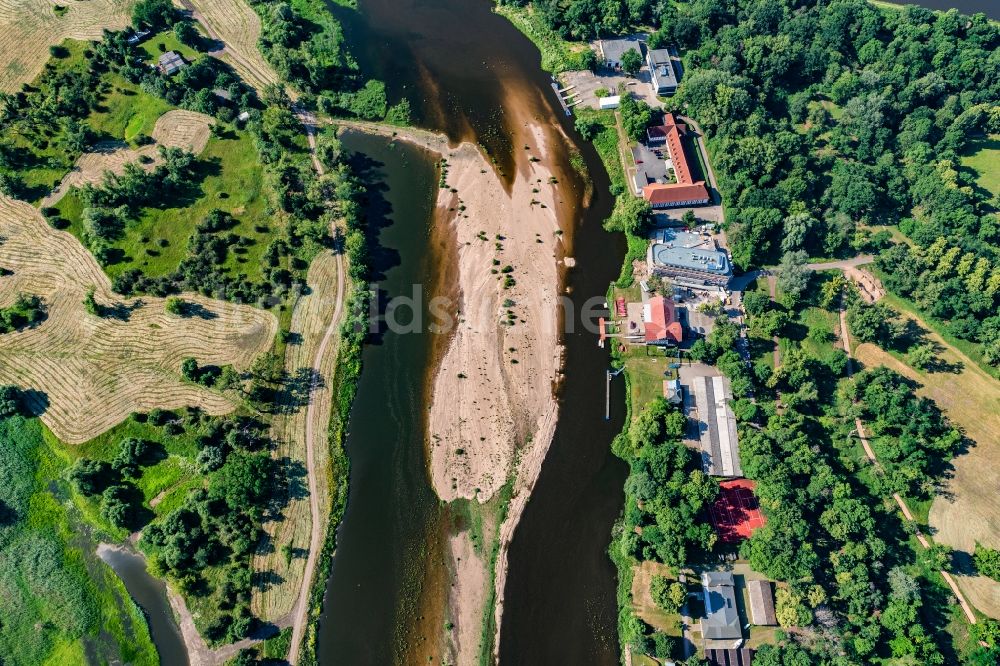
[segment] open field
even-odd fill
[[[244,0],[175,0],[175,4],[192,11],[193,15],[204,27],[210,38],[222,41],[226,48],[220,53],[212,54],[231,65],[246,82],[259,90],[269,84],[277,82],[277,75],[263,57],[257,45],[261,31],[261,24],[259,16]]]
[[[262,267],[261,256],[271,239],[280,233],[284,220],[279,214],[265,215],[266,199],[263,169],[253,139],[248,133],[230,131],[224,136],[210,136],[195,165],[198,191],[195,196],[164,207],[144,208],[138,219],[127,226],[121,239],[110,245],[122,251],[123,260],[105,267],[107,274],[112,278],[129,269],[136,268],[146,275],[154,277],[172,273],[188,254],[188,240],[195,232],[195,228],[211,210],[218,209],[232,214],[239,223],[229,231],[247,239],[243,246],[230,247],[223,269],[231,275],[245,273],[252,281],[260,278]],[[85,230],[82,222],[83,204],[76,192],[69,192],[58,202],[59,215],[70,221],[69,232],[82,239]]]
[[[637,616],[658,631],[677,637],[681,637],[681,618],[679,614],[670,612],[657,605],[651,595],[651,585],[654,577],[663,577],[673,581],[678,579],[665,564],[647,560],[634,565],[634,572],[631,589],[631,597],[633,610]]]
[[[280,516],[265,523],[264,528],[270,538],[265,551],[254,558],[254,572],[274,572],[281,578],[276,583],[254,588],[252,610],[266,621],[276,621],[291,612],[299,595],[306,562],[304,555],[310,547],[311,517],[309,496],[304,491],[305,478],[302,474],[307,457],[306,420],[309,415],[299,396],[293,396],[286,392],[279,400],[290,409],[288,413],[275,416],[270,434],[276,443],[274,457],[281,462],[289,475],[288,502]],[[285,351],[285,370],[293,377],[308,376],[338,298],[337,257],[326,251],[313,261],[306,280],[312,291],[296,303],[289,330],[300,337],[295,344],[288,344]],[[332,403],[332,385],[322,381],[309,395],[316,407],[311,414],[323,433],[330,418]],[[317,500],[321,507],[329,507],[330,492],[325,475],[320,475]],[[315,464],[319,470],[328,468],[329,448],[325,446],[315,447]],[[336,353],[326,353],[320,371],[321,377],[332,377],[336,359]],[[335,350],[337,345],[328,345],[328,349]],[[289,547],[294,556],[287,557]]]
[[[5,277],[0,296],[0,306],[9,304],[19,291],[42,296],[48,308],[48,318],[35,328],[7,334],[0,352],[0,382],[16,384],[42,392],[32,401],[43,421],[59,438],[71,443],[85,442],[120,422],[131,412],[196,405],[211,414],[229,413],[236,406],[228,397],[180,379],[179,370],[183,358],[194,357],[202,364],[232,365],[242,370],[271,345],[278,323],[271,313],[192,295],[183,298],[202,307],[204,313],[184,319],[165,313],[163,299],[151,298],[122,302],[111,292],[109,280],[91,254],[72,235],[51,229],[32,206],[0,196],[0,264],[13,273]],[[97,302],[105,306],[118,305],[118,317],[98,317],[85,313],[83,300],[88,288],[94,288]]]
[[[954,459],[954,475],[945,481],[944,493],[935,499],[929,511],[929,522],[934,540],[970,554],[976,541],[995,548],[1000,547],[1000,495],[996,491],[1000,482],[1000,384],[933,333],[928,333],[928,339],[944,348],[940,359],[949,364],[961,364],[962,368],[958,373],[920,373],[873,344],[860,344],[855,351],[856,357],[866,366],[884,365],[920,383],[918,394],[933,399],[946,414],[975,444],[968,452]],[[977,609],[993,617],[1000,617],[1000,584],[982,576],[956,575],[961,586]]]
[[[1000,196],[1000,134],[995,134],[983,139],[972,141],[961,160],[963,166],[975,172],[978,185],[995,196]]]
[[[134,150],[121,143],[105,143],[95,146],[96,151],[83,154],[70,172],[52,192],[41,201],[41,207],[54,206],[71,188],[101,182],[105,172],[121,174],[126,164],[139,161],[143,156],[150,161],[142,166],[149,172],[159,164],[158,146],[181,148],[199,155],[208,143],[210,128],[215,120],[207,115],[185,110],[175,109],[166,112],[157,119],[151,135],[155,143]]]
[[[65,0],[62,5],[67,9],[61,16],[55,12],[56,3],[51,0],[0,0],[0,92],[12,92],[20,89],[22,84],[31,81],[39,74],[49,57],[48,46],[60,44],[64,39],[92,40],[99,39],[104,28],[116,30],[126,27],[130,21],[130,12],[135,0]]]

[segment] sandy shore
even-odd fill
[[[559,169],[552,159],[565,139],[560,128],[539,123],[527,110],[513,110],[516,174],[506,185],[477,146],[467,143],[452,147],[442,135],[415,129],[399,129],[353,122],[344,125],[417,144],[440,155],[446,186],[438,192],[436,225],[447,225],[455,246],[457,285],[453,296],[431,305],[432,316],[449,327],[450,341],[434,376],[428,422],[429,473],[434,489],[442,500],[468,499],[488,503],[514,474],[514,490],[504,523],[493,531],[499,541],[494,587],[496,628],[499,632],[507,566],[507,549],[554,434],[558,408],[554,393],[562,363],[558,302],[564,266],[573,264],[565,254],[562,231],[572,229],[560,198]],[[457,663],[474,663],[480,645],[485,601],[490,581],[486,551],[477,555],[464,532],[451,536],[448,547],[453,580],[448,596],[451,630],[446,632],[447,651]]]

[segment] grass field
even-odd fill
[[[50,0],[0,0],[0,92],[13,92],[19,90],[22,84],[32,81],[41,71],[49,57],[48,47],[62,43],[65,39],[92,40],[100,39],[104,28],[115,30],[121,29],[129,25],[131,8],[135,0],[69,0],[63,3],[66,12],[56,13],[56,4]]]
[[[250,280],[260,279],[262,266],[261,255],[272,238],[281,231],[282,217],[267,214],[263,169],[253,140],[248,133],[231,131],[222,137],[210,136],[199,156],[198,166],[200,185],[197,195],[172,207],[144,209],[138,220],[127,227],[122,238],[111,245],[124,253],[124,260],[106,267],[106,272],[112,278],[129,269],[137,268],[150,277],[171,274],[188,254],[188,242],[196,227],[212,209],[219,209],[232,214],[239,222],[230,232],[248,239],[245,247],[231,247],[223,270],[230,275],[246,274]],[[79,238],[83,238],[82,205],[77,194],[70,192],[58,204],[59,215],[70,221],[69,231]]]
[[[20,291],[41,296],[48,307],[47,318],[37,327],[6,335],[0,354],[0,383],[11,383],[42,392],[32,399],[32,407],[40,411],[42,420],[61,439],[72,443],[85,442],[124,420],[130,412],[195,405],[212,414],[229,413],[235,406],[230,398],[179,378],[181,360],[192,356],[202,364],[227,365],[245,369],[257,355],[269,348],[278,330],[275,317],[259,309],[188,295],[184,298],[203,307],[204,315],[183,318],[165,313],[164,299],[152,298],[122,302],[111,292],[110,281],[90,253],[70,234],[53,230],[30,205],[0,197],[0,235],[6,239],[0,250],[0,262],[14,274],[5,277],[0,306],[8,304]],[[120,313],[117,317],[99,317],[85,313],[83,299],[89,288],[94,288],[97,302],[106,307],[116,303]]]
[[[72,169],[49,194],[40,201],[40,207],[55,207],[74,188],[79,188],[86,184],[98,184],[102,182],[106,173],[122,174],[126,164],[144,161],[143,167],[149,172],[161,162],[157,146],[181,148],[196,154],[201,153],[207,145],[211,126],[216,121],[207,115],[173,108],[156,119],[151,131],[153,143],[134,149],[119,141],[106,142],[93,146],[94,152],[85,153],[77,160]],[[78,199],[71,203],[67,202],[65,210],[60,213],[70,220],[77,220],[82,213],[82,206]],[[139,118],[144,123],[146,119],[137,113],[133,118]]]
[[[141,610],[135,605],[114,573],[95,555],[91,531],[83,527],[74,506],[63,501],[69,490],[62,476],[66,464],[48,445],[52,438],[37,419],[14,417],[0,421],[0,499],[15,511],[16,519],[0,526],[0,596],[3,600],[3,629],[0,633],[0,660],[8,664],[130,663],[141,666],[159,663]]]
[[[945,481],[945,493],[936,497],[928,512],[928,522],[935,540],[969,554],[977,541],[995,548],[1000,546],[1000,496],[996,491],[1000,484],[1000,384],[932,331],[927,338],[942,348],[941,359],[947,363],[961,366],[961,371],[928,373],[915,370],[873,344],[860,344],[854,353],[864,366],[884,365],[920,383],[918,394],[932,399],[974,444],[967,452],[955,458],[953,475]],[[959,582],[975,607],[988,615],[1000,618],[1000,583],[978,576],[958,575]]]
[[[222,41],[226,48],[218,57],[232,66],[247,83],[260,90],[269,84],[277,82],[277,76],[273,69],[264,59],[257,45],[261,32],[260,18],[244,0],[191,0],[190,4],[195,8],[195,15],[210,37]]]
[[[961,160],[963,166],[972,170],[976,175],[976,180],[979,186],[988,191],[995,196],[1000,196],[1000,134],[995,134],[983,139],[972,141]]]
[[[109,74],[104,78],[107,82],[101,102],[86,119],[86,123],[97,136],[104,140],[133,141],[138,135],[151,135],[158,119],[172,107],[162,98],[149,94],[117,74]]]

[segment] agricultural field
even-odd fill
[[[202,25],[210,38],[222,41],[226,45],[222,52],[215,55],[232,66],[248,83],[259,90],[270,84],[277,82],[277,76],[273,69],[264,59],[257,45],[261,32],[261,21],[256,12],[243,0],[179,0],[181,5],[194,11],[194,16]]]
[[[62,475],[67,466],[50,443],[53,438],[38,419],[13,416],[0,420],[0,500],[14,518],[0,526],[0,596],[3,600],[3,630],[0,634],[0,653],[9,664],[70,664],[95,660],[106,663],[128,663],[145,666],[159,663],[141,610],[129,596],[119,578],[94,554],[93,536],[72,504],[65,501],[70,491]]]
[[[994,196],[1000,196],[1000,135],[995,134],[983,139],[972,141],[961,160],[962,165],[975,173],[977,184]]]
[[[19,292],[41,296],[47,307],[47,318],[38,326],[8,335],[0,352],[0,383],[15,384],[45,392],[33,407],[42,413],[42,420],[61,440],[77,444],[92,438],[125,419],[129,412],[195,405],[212,414],[225,414],[236,408],[232,398],[180,378],[180,361],[190,356],[203,363],[246,369],[257,355],[270,348],[277,330],[277,319],[265,311],[191,295],[184,297],[199,308],[199,315],[184,318],[166,313],[163,299],[157,298],[123,301],[111,291],[110,281],[91,254],[71,234],[53,230],[30,205],[0,197],[0,236],[4,237],[0,259],[11,274],[3,278],[0,306],[9,304]],[[83,300],[91,288],[98,303],[114,311],[115,316],[100,317],[87,314]]]
[[[309,548],[311,524],[309,497],[289,487],[289,497],[282,513],[263,525],[272,546],[254,558],[254,570],[258,572],[274,572],[278,574],[278,582],[253,589],[252,610],[265,620],[274,621],[292,611],[300,590],[306,559],[300,556],[292,557],[292,553],[305,553]],[[286,346],[284,368],[291,377],[302,377],[311,368],[318,348],[326,331],[323,313],[333,311],[336,302],[338,281],[336,256],[328,252],[320,255],[313,261],[308,274],[309,293],[296,303],[288,330],[296,336],[297,342]],[[272,439],[276,442],[275,459],[287,461],[302,461],[306,459],[307,410],[299,402],[301,397],[289,389],[278,398],[291,409],[274,417],[271,430]],[[312,398],[317,407],[312,416],[320,425],[329,421],[333,397],[331,385],[324,383],[313,391]],[[327,447],[317,447],[314,452],[316,464],[323,468],[328,466],[329,451]],[[327,506],[330,500],[330,490],[322,478],[317,489],[320,506]],[[322,376],[332,375],[336,360],[336,354],[325,354]],[[294,470],[288,470],[290,478],[295,478]]]
[[[86,40],[101,39],[103,29],[119,30],[130,24],[130,11],[135,0],[66,0],[60,3],[49,0],[0,0],[0,92],[13,92],[19,90],[21,85],[35,79],[49,58],[49,47],[61,44],[65,39]]]

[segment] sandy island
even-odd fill
[[[505,521],[494,529],[500,541],[494,581],[496,631],[498,635],[507,567],[507,549],[553,437],[558,411],[555,390],[562,364],[558,302],[564,266],[573,264],[565,254],[562,230],[571,231],[572,223],[560,198],[559,170],[552,159],[554,142],[567,140],[558,126],[544,125],[526,113],[518,115],[514,143],[516,174],[507,188],[481,150],[470,142],[452,146],[442,134],[352,122],[343,125],[408,141],[441,156],[445,185],[437,195],[436,230],[451,239],[456,282],[446,303],[432,308],[432,314],[451,336],[432,383],[428,428],[429,476],[441,500],[469,499],[488,503],[514,474],[515,486]],[[450,536],[448,552],[453,579],[449,595],[449,618],[454,628],[446,634],[447,650],[457,664],[476,662],[490,578],[487,556],[476,554],[465,531]]]

